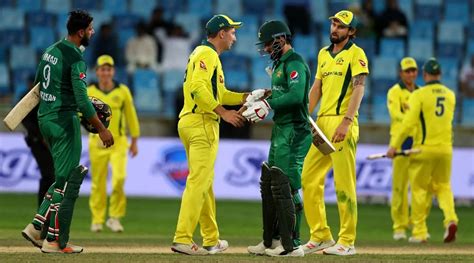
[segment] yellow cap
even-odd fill
[[[358,22],[351,11],[345,10],[341,10],[343,11],[340,11],[333,16],[329,17],[329,19],[336,19],[340,21],[343,24],[348,27],[351,27],[356,28],[358,24]]]
[[[418,69],[417,64],[414,58],[410,57],[406,57],[401,60],[400,65],[401,70],[404,71],[410,69]]]
[[[114,66],[114,61],[112,57],[108,55],[102,55],[97,58],[97,66],[99,67],[107,64],[111,66]]]

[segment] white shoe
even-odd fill
[[[330,247],[335,245],[336,242],[334,240],[330,240],[319,242],[309,240],[306,244],[302,246],[305,254],[310,254]]]
[[[209,254],[215,254],[220,253],[226,250],[229,246],[228,242],[225,240],[218,240],[218,242],[216,245],[212,246],[203,246],[204,249],[208,251]]]
[[[41,250],[44,253],[64,253],[68,254],[75,253],[81,253],[83,250],[83,248],[79,246],[73,245],[68,243],[64,249],[59,248],[59,243],[56,241],[49,242],[45,239],[43,242]]]
[[[263,241],[258,244],[254,246],[248,246],[248,248],[247,249],[250,254],[259,255],[265,255],[265,250],[267,247],[266,248]],[[273,249],[281,245],[281,244],[280,240],[276,239],[272,239],[272,244],[270,248]]]
[[[265,254],[269,256],[276,257],[302,257],[304,256],[304,252],[300,245],[292,251],[290,252],[286,252],[282,245],[279,246],[273,249],[269,248],[265,249]]]
[[[445,231],[443,239],[444,239],[444,243],[447,243],[454,242],[456,238],[457,226],[458,225],[454,222],[450,222],[447,227]]]
[[[333,246],[325,249],[323,250],[323,254],[328,255],[337,255],[342,256],[355,255],[356,253],[355,247],[353,246],[345,246],[341,244],[338,243]]]
[[[103,229],[103,225],[101,224],[92,224],[90,229],[91,231],[96,233],[101,232],[102,232]]]
[[[114,218],[109,218],[106,222],[106,226],[113,232],[123,232],[124,230],[124,229],[119,220],[120,219]]]
[[[31,223],[29,224],[28,224],[22,232],[22,236],[27,240],[31,242],[35,247],[41,248],[42,246],[43,241],[40,236],[41,236],[41,230],[37,230],[35,229],[33,224]]]
[[[171,250],[174,252],[183,254],[188,255],[208,255],[209,253],[207,250],[200,247],[196,244],[195,243],[189,244],[173,243],[172,247],[171,245]]]
[[[393,239],[396,241],[405,240],[407,239],[407,236],[405,232],[395,232],[393,235]]]
[[[423,239],[414,237],[413,236],[409,238],[408,241],[410,243],[427,243],[427,239]]]

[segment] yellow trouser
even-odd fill
[[[432,205],[426,200],[430,198],[431,194],[435,195],[438,201],[440,209],[443,211],[444,217],[443,223],[445,227],[452,221],[457,224],[458,218],[455,212],[454,201],[450,180],[451,176],[451,171],[452,153],[450,149],[443,149],[442,147],[426,146],[419,147],[423,152],[412,156],[410,167],[410,182],[412,190],[412,224],[413,222],[412,236],[419,239],[426,239],[428,232],[426,221],[428,214],[428,206]]]
[[[189,114],[180,119],[178,125],[178,131],[180,138],[184,145],[188,161],[189,171],[184,192],[183,192],[179,216],[173,243],[191,244],[193,235],[199,221],[203,242],[203,246],[212,246],[217,244],[219,237],[219,233],[216,218],[216,211],[215,200],[213,190],[214,166],[217,155],[219,136],[219,123],[214,119],[202,114]]]
[[[409,215],[408,192],[409,172],[410,158],[408,157],[401,156],[393,159],[392,166],[393,164],[392,181],[392,190],[391,211],[391,215],[393,223],[393,232],[404,232],[408,229],[410,222]]]
[[[89,204],[92,215],[92,224],[103,224],[105,220],[107,201],[107,187],[108,165],[111,164],[112,172],[112,192],[110,197],[109,212],[109,217],[120,218],[125,215],[126,207],[126,198],[124,190],[124,184],[126,176],[128,141],[127,136],[122,136],[114,137],[115,144],[109,148],[104,148],[103,144],[98,135],[90,137],[89,143],[91,182],[91,190]]]
[[[314,241],[324,241],[333,239],[327,222],[326,215],[324,197],[324,190],[326,174],[332,166],[334,170],[334,178],[340,221],[340,227],[338,243],[345,245],[353,245],[356,237],[357,214],[356,181],[355,162],[356,146],[359,136],[359,131],[357,119],[353,123],[349,128],[345,141],[333,144],[337,151],[325,157],[317,148],[312,145],[304,161],[302,176],[302,184],[305,215],[310,229],[310,239]],[[327,116],[318,118],[317,125],[330,140],[342,120],[344,116]]]

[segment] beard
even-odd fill
[[[334,44],[338,44],[344,41],[348,38],[348,35],[346,35],[339,37],[335,36],[331,34],[330,39],[331,43]]]
[[[90,42],[90,38],[86,36],[85,36],[81,39],[80,44],[85,47],[86,47],[88,46]]]

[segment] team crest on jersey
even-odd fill
[[[344,61],[343,58],[339,58],[338,60],[337,58],[336,65],[343,65]]]
[[[205,65],[204,61],[200,60],[200,68],[204,70],[207,70],[206,63]]]
[[[282,73],[282,71],[280,70],[276,72],[276,75],[279,79],[281,77]]]
[[[83,80],[86,78],[86,74],[83,72],[82,71],[79,75],[79,77],[82,81]]]
[[[224,83],[224,79],[222,75],[219,75],[219,81],[220,83]]]
[[[292,71],[290,74],[290,78],[291,80],[295,80],[299,78],[299,75],[297,71]]]
[[[366,67],[366,65],[365,61],[364,61],[360,59],[359,58],[359,62],[362,67]]]

